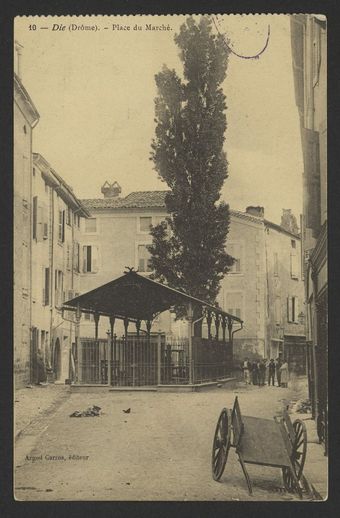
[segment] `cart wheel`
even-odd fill
[[[295,437],[292,446],[292,452],[291,459],[295,474],[297,480],[300,481],[303,471],[306,456],[307,446],[307,433],[305,425],[302,420],[296,419],[293,424],[293,428],[295,433]],[[284,484],[287,491],[292,492],[296,490],[294,478],[289,467],[282,468],[283,478]]]
[[[217,481],[221,478],[222,474],[223,474],[229,451],[231,443],[231,415],[230,411],[224,408],[221,413],[218,420],[216,427],[215,432],[213,443],[212,454],[212,475],[214,480]]]

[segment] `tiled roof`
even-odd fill
[[[106,198],[84,199],[80,200],[81,204],[88,210],[95,209],[118,209],[141,208],[161,208],[166,209],[165,202],[165,195],[171,191],[165,190],[163,191],[139,191],[133,192],[124,198]],[[231,216],[255,222],[257,223],[262,222],[279,230],[286,232],[281,226],[270,222],[254,215],[236,210],[230,209]]]
[[[82,199],[81,202],[87,209],[108,209],[145,208],[165,208],[165,197],[168,191],[136,191],[138,192],[133,192],[124,198],[108,198],[86,199]]]

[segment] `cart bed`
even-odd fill
[[[249,416],[242,416],[243,428],[243,432],[237,447],[237,451],[242,457],[244,462],[264,465],[281,467],[286,466],[290,466],[290,460],[288,455],[287,448],[278,425],[275,421],[267,419]]]

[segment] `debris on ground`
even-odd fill
[[[100,416],[100,412],[101,408],[95,405],[94,405],[83,411],[76,411],[71,414],[70,413],[70,417],[89,417]]]
[[[308,399],[304,400],[301,400],[294,403],[293,408],[293,412],[298,413],[311,413],[312,410],[311,405],[311,401]]]
[[[124,414],[125,413],[130,413],[131,412],[131,408],[129,408],[125,410],[123,409]]]

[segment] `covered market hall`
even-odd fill
[[[241,319],[226,312],[219,308],[180,291],[141,275],[129,268],[122,276],[64,303],[63,313],[73,311],[76,328],[76,340],[71,349],[71,382],[77,385],[105,385],[111,387],[138,387],[183,385],[187,386],[222,380],[230,377],[233,369],[233,334],[242,328],[243,323]],[[152,332],[152,321],[161,313],[181,306],[187,325],[187,337],[178,339],[161,332]],[[94,338],[80,336],[80,322],[82,314],[93,314],[95,329]],[[110,327],[107,339],[98,338],[98,325],[101,318],[108,318]],[[125,331],[123,336],[118,338],[115,333],[115,323],[122,319]],[[207,331],[207,338],[202,338],[202,324],[204,320]]]

